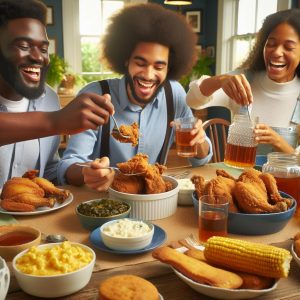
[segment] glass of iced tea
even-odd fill
[[[199,229],[199,237],[200,241],[205,242],[212,236],[227,236],[228,211],[229,205],[229,201],[227,197],[219,196],[221,197],[204,195],[200,197],[199,202],[199,213],[198,217]]]
[[[196,144],[192,146],[191,147],[190,143],[193,138],[194,140],[195,134],[191,134],[192,129],[194,128],[196,123],[198,119],[195,117],[191,117],[189,118],[182,118],[176,119],[174,120],[175,124],[176,139],[176,143],[177,155],[184,157],[192,157],[196,156],[197,152]]]

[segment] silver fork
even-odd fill
[[[178,241],[179,243],[189,249],[195,249],[199,250],[198,246],[202,246],[204,245],[200,243],[197,238],[195,238],[193,234],[191,234],[185,238]]]
[[[113,120],[115,125],[114,126],[112,130],[112,131],[114,134],[126,139],[129,139],[130,137],[131,136],[123,135],[120,130],[117,122],[113,115],[111,115],[111,117]]]
[[[115,171],[123,174],[124,175],[129,176],[133,176],[140,175],[144,174],[144,172],[136,173],[123,173],[120,169],[116,167],[111,167],[112,166],[108,167],[101,167],[98,169],[108,169],[115,170]],[[76,163],[77,166],[86,167],[90,167],[89,163]]]

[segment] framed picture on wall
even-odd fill
[[[51,54],[56,54],[57,52],[57,48],[56,39],[54,38],[49,38],[49,44],[48,53]]]
[[[47,6],[47,9],[46,22],[47,25],[54,25],[53,11],[53,7],[51,6]]]
[[[186,17],[187,21],[192,27],[193,31],[198,33],[202,32],[202,25],[201,27],[202,21],[202,10],[199,10],[195,11],[186,11]]]

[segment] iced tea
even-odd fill
[[[224,163],[230,166],[241,168],[253,167],[255,165],[256,157],[256,151],[257,147],[256,146],[250,147],[243,146],[227,143],[225,153],[224,159]]]
[[[192,146],[191,147],[190,142],[195,136],[195,134],[191,134],[192,129],[176,129],[176,143],[177,153],[179,156],[186,157],[192,157],[196,156],[197,152],[196,144]]]
[[[210,211],[204,211],[199,217],[199,239],[204,242],[208,240],[210,237],[215,236],[227,236],[227,221],[228,217],[227,216],[224,212]]]

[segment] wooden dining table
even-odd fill
[[[36,227],[44,234],[63,234],[68,240],[85,244],[91,247],[96,253],[96,262],[89,284],[77,293],[56,299],[88,300],[98,299],[98,289],[100,282],[109,277],[119,274],[133,274],[145,278],[154,284],[165,300],[202,299],[213,299],[195,291],[177,277],[169,266],[158,261],[152,257],[151,252],[132,255],[123,255],[106,252],[95,247],[90,240],[90,232],[83,228],[75,213],[76,206],[83,201],[108,197],[106,192],[100,193],[85,187],[63,186],[70,190],[74,198],[70,204],[60,209],[45,214],[22,216],[13,216],[18,223]],[[175,214],[167,218],[151,221],[166,232],[166,241],[162,244],[174,247],[180,247],[177,241],[192,233],[197,235],[198,229],[197,217],[193,206],[178,206]],[[290,272],[288,278],[279,280],[277,288],[273,291],[256,298],[262,300],[288,299],[292,300],[300,299],[300,267],[292,259]],[[249,236],[228,234],[231,237],[274,245],[290,249],[292,243],[291,239],[300,229],[300,218],[293,217],[281,231],[273,234]],[[166,175],[189,178],[193,175],[200,175],[208,179],[216,177],[215,169],[224,168],[232,175],[236,177],[240,174],[240,170],[226,167],[221,163],[217,163],[195,168],[187,167],[168,169]],[[7,300],[15,300],[38,299],[23,292],[18,286],[13,274],[11,274],[11,282]]]

